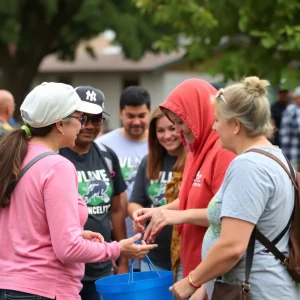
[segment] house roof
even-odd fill
[[[184,51],[182,50],[169,54],[161,53],[157,54],[151,53],[146,53],[139,61],[135,61],[125,58],[120,47],[111,45],[110,41],[101,36],[89,42],[85,42],[80,45],[77,51],[75,60],[71,62],[69,61],[62,61],[58,59],[56,55],[47,55],[40,65],[39,70],[40,73],[64,72],[119,72],[143,72],[152,71],[174,63],[182,59],[184,55]],[[85,50],[86,45],[93,47],[97,59],[92,58]]]

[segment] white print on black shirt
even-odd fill
[[[83,199],[88,206],[88,210],[89,214],[102,214],[107,213],[111,205],[110,202],[109,204],[112,194],[112,190],[109,179],[105,170],[101,169],[103,170],[87,171],[88,172],[82,171],[77,171],[78,181],[79,181],[78,190]]]
[[[173,176],[173,172],[171,171],[172,172],[161,171],[159,175],[159,179],[157,180],[150,180],[150,184],[148,188],[148,194],[151,199],[153,203],[154,207],[162,206],[167,204],[166,201],[165,193],[166,185],[171,180]]]

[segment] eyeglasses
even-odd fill
[[[87,125],[89,122],[90,120],[94,126],[99,126],[103,124],[105,120],[106,119],[101,116],[97,115],[93,116],[85,116],[87,117],[86,122]]]
[[[82,128],[87,122],[87,117],[86,115],[82,116],[71,116],[73,115],[66,117],[66,119],[69,118],[74,118],[78,119],[81,124]]]
[[[219,89],[215,97],[216,99],[220,98],[227,106],[228,104],[228,103],[225,98],[224,95],[224,89],[222,88],[220,89]]]

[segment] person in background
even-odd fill
[[[296,170],[300,172],[300,87],[297,87],[292,95],[293,103],[287,106],[283,113],[282,117],[281,126],[279,132],[279,137],[281,148],[283,153],[290,161]]]
[[[143,233],[143,225],[147,220],[151,220],[144,234],[144,239],[148,241],[153,241],[158,232],[166,225],[178,225],[178,229],[181,237],[180,246],[180,258],[183,269],[183,277],[186,277],[201,261],[201,253],[203,237],[209,224],[207,217],[207,207],[209,202],[219,189],[223,181],[224,176],[228,166],[234,157],[234,154],[221,148],[220,141],[216,133],[212,128],[214,122],[213,113],[213,107],[210,102],[210,98],[216,94],[216,90],[206,81],[199,79],[188,79],[175,88],[170,94],[165,102],[160,105],[162,111],[174,125],[177,133],[180,133],[182,141],[189,151],[186,160],[183,176],[182,183],[180,187],[179,198],[170,204],[156,208],[143,208],[138,210],[133,213],[133,218],[136,228]],[[204,286],[202,290],[205,295]]]
[[[73,147],[60,149],[59,153],[73,163],[77,171],[78,183],[78,191],[88,207],[89,216],[84,229],[100,232],[106,242],[111,242],[111,223],[114,240],[119,241],[126,238],[126,234],[125,221],[126,213],[123,209],[120,202],[120,194],[126,190],[126,185],[122,176],[117,156],[111,149],[102,145],[96,145],[93,141],[98,134],[105,119],[104,114],[109,115],[104,110],[104,95],[101,91],[90,86],[80,86],[75,89],[82,101],[89,103],[94,106],[93,112],[89,114],[84,114],[88,117],[85,125],[78,134]],[[111,259],[106,261],[89,264],[85,265],[85,275],[82,281],[83,288],[80,294],[82,300],[98,300],[99,296],[96,290],[95,281],[100,278],[106,277],[111,275],[112,263]],[[128,272],[128,260],[122,256],[119,261],[119,266],[116,273],[119,274]]]
[[[240,82],[227,87],[219,92],[213,100],[215,107],[214,113],[215,121],[213,126],[220,138],[222,147],[238,155],[228,167],[223,184],[208,206],[208,218],[210,225],[204,237],[202,252],[202,262],[191,271],[190,276],[176,283],[171,289],[178,299],[185,299],[197,290],[190,285],[191,279],[195,287],[205,283],[209,299],[211,299],[214,287],[215,278],[222,276],[222,282],[229,284],[242,284],[245,279],[246,251],[252,232],[255,227],[271,241],[280,235],[289,222],[293,211],[295,190],[289,177],[284,170],[277,162],[262,154],[247,151],[251,149],[261,149],[274,155],[289,169],[287,162],[280,149],[272,145],[268,139],[272,132],[272,128],[270,120],[270,105],[266,96],[269,82],[255,77],[247,77]],[[299,285],[294,281],[283,264],[270,252],[266,251],[264,246],[257,241],[254,250],[253,262],[249,280],[251,300],[258,300],[289,299],[294,300],[299,299]],[[275,246],[285,255],[289,256],[289,229]],[[199,297],[191,297],[191,299],[204,299]]]
[[[0,90],[0,138],[1,138],[13,130],[13,128],[10,124],[9,122],[12,117],[14,113],[15,107],[15,103],[13,95],[8,91],[6,90]]]
[[[290,102],[291,98],[291,94],[290,89],[291,88],[286,85],[286,81],[285,79],[281,79],[281,83],[278,85],[277,90],[277,101],[273,104],[271,106],[271,113],[272,123],[275,129],[273,136],[271,140],[273,144],[279,146],[277,147],[281,147],[279,136],[280,127],[281,127],[282,114]]]
[[[82,198],[78,196],[78,180],[74,165],[69,160],[56,153],[61,148],[74,146],[76,137],[87,119],[81,113],[93,113],[95,107],[88,103],[81,100],[72,86],[60,83],[49,83],[45,82],[35,88],[27,95],[20,108],[22,118],[25,123],[20,129],[15,129],[0,141],[0,170],[0,299],[25,299],[32,300],[36,299],[77,300],[81,299],[79,293],[82,287],[81,280],[84,273],[84,263],[116,259],[120,254],[129,258],[142,258],[150,249],[155,248],[150,245],[137,245],[133,243],[141,237],[140,235],[118,242],[106,243],[100,233],[83,230],[88,214],[87,208]],[[19,182],[21,171],[31,162],[37,158],[41,159],[31,166]],[[40,154],[49,155],[41,158]]]
[[[131,216],[137,210],[143,207],[160,207],[167,204],[165,195],[167,183],[173,178],[173,171],[182,170],[185,162],[186,155],[186,151],[181,141],[179,133],[175,132],[175,127],[168,118],[163,115],[158,107],[153,113],[150,120],[148,141],[149,149],[149,153],[142,161],[139,167],[133,189],[128,207],[128,214]],[[172,234],[172,226],[167,226],[157,235],[156,242],[159,246],[149,253],[149,257],[158,270],[171,270],[171,256],[170,249]],[[147,271],[149,268],[146,260],[141,260],[141,271]]]
[[[125,211],[127,212],[128,199],[130,199],[131,194],[139,165],[142,159],[148,152],[148,129],[150,113],[151,101],[149,93],[143,88],[140,86],[128,86],[122,93],[120,97],[119,107],[120,111],[119,111],[122,127],[103,135],[96,139],[97,144],[103,144],[109,147],[117,154],[120,164],[121,170],[127,186],[126,193],[121,193],[121,201]],[[127,237],[134,235],[132,222],[130,217],[126,217],[126,221]],[[134,267],[137,271],[140,265],[136,261]]]

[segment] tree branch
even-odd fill
[[[35,69],[40,63],[51,47],[51,43],[57,38],[63,25],[68,24],[72,18],[79,10],[84,0],[59,0],[58,13],[54,16],[49,25],[45,23],[45,9],[42,5],[35,7],[37,8],[35,16],[36,23],[35,26],[34,40],[28,48],[24,49],[19,49],[18,54],[18,61],[23,64],[20,69],[19,76],[23,76],[32,69]],[[24,30],[22,37],[25,37],[32,33],[28,27],[23,25],[22,29]],[[25,43],[29,41],[22,40],[22,44],[27,44]],[[28,28],[29,32],[26,32],[26,28]]]

